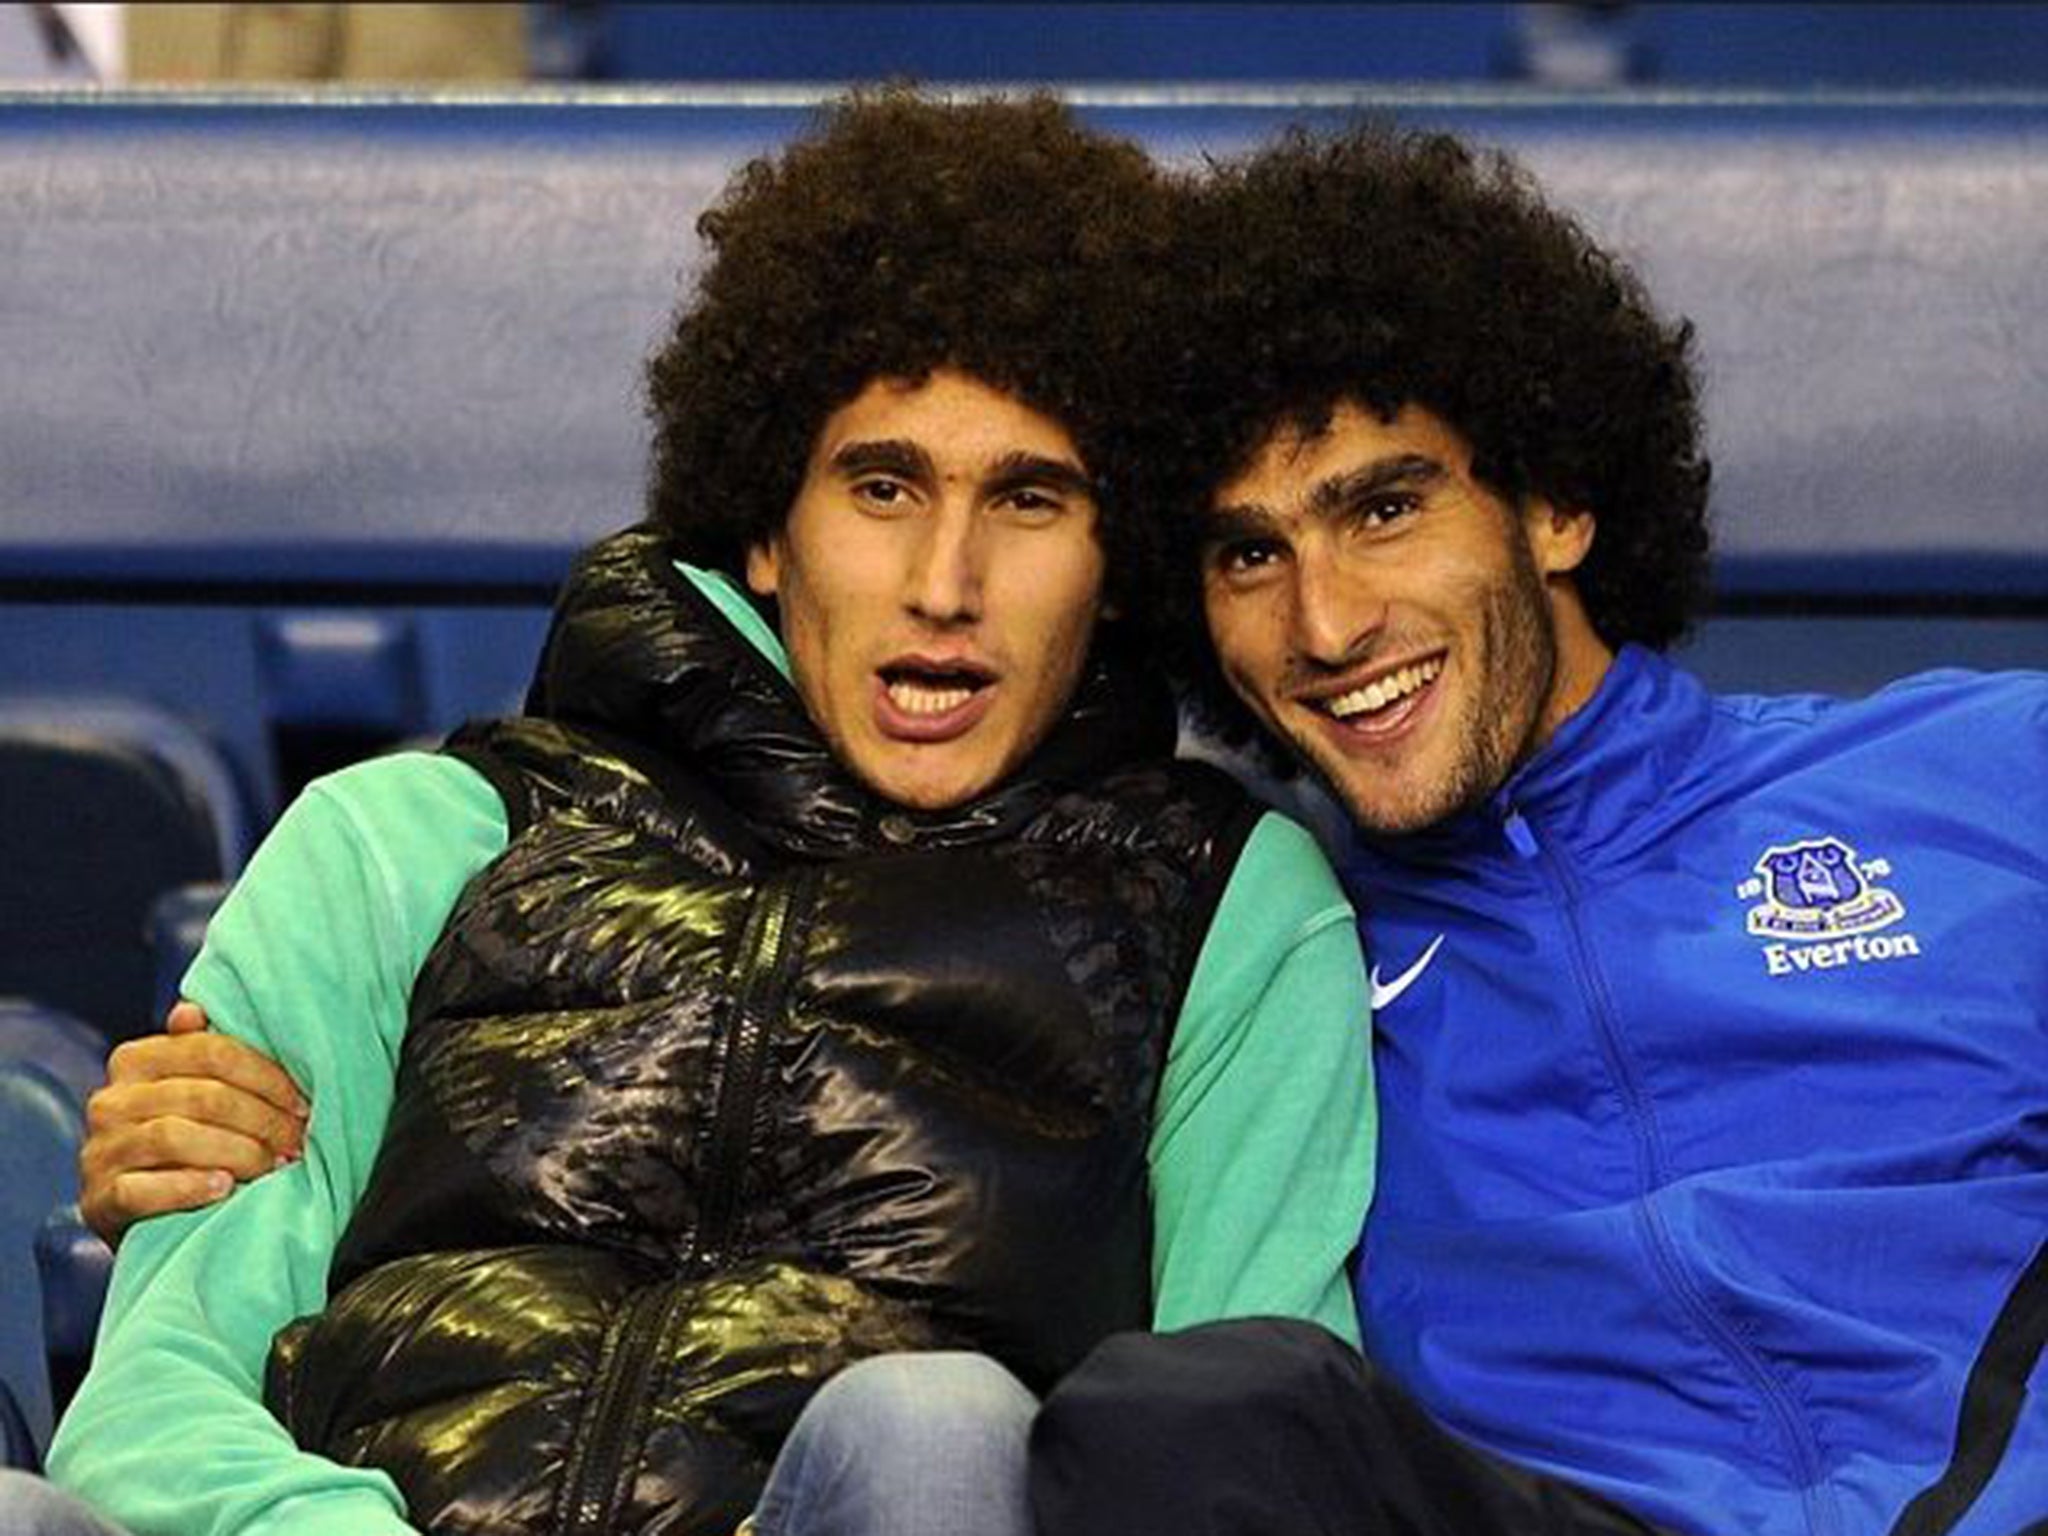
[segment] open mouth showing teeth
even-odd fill
[[[1443,656],[1436,656],[1400,669],[1357,689],[1320,702],[1320,707],[1331,716],[1342,721],[1383,710],[1419,692],[1440,674],[1444,661]]]
[[[907,716],[941,715],[961,707],[992,680],[988,676],[969,670],[933,670],[905,667],[890,667],[882,669],[881,678],[891,703]]]

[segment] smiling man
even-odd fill
[[[1291,750],[1347,809],[1359,835],[1346,869],[1373,967],[1382,1128],[1378,1196],[1364,1227],[1357,1291],[1367,1365],[1305,1327],[1249,1323],[1108,1344],[1054,1395],[1036,1430],[1041,1526],[1057,1536],[1689,1532],[1694,1536],[2039,1536],[2048,1529],[2048,899],[2048,678],[1930,673],[1859,701],[1714,697],[1658,653],[1683,632],[1704,582],[1706,485],[1686,327],[1660,321],[1637,283],[1511,167],[1443,137],[1365,130],[1325,141],[1300,136],[1217,177],[1190,222],[1196,377],[1170,390],[1160,504],[1190,508],[1181,606],[1187,663],[1218,715]]]
[[[1210,769],[1172,762],[1173,704],[1113,605],[1150,574],[1116,408],[1160,274],[1167,204],[1141,154],[1083,131],[1051,101],[940,105],[894,93],[841,108],[779,157],[747,167],[701,225],[713,260],[650,369],[653,520],[589,551],[563,591],[524,717],[466,728],[440,753],[385,758],[315,784],[279,824],[218,916],[185,988],[218,1027],[274,1055],[312,1101],[302,1156],[211,1208],[142,1224],[125,1239],[94,1365],[53,1446],[52,1474],[136,1531],[729,1534],[744,1517],[761,1536],[1022,1536],[1024,1433],[1039,1393],[1112,1330],[1272,1311],[1355,1332],[1344,1267],[1371,1184],[1373,1114],[1352,914],[1310,840]],[[251,1061],[204,1033],[138,1046],[95,1104],[96,1141],[113,1164],[269,1170],[275,1130],[222,1113],[210,1066]],[[114,1182],[142,1210],[205,1202],[205,1188]]]
[[[1327,783],[1337,786],[1358,827],[1384,837],[1428,829],[1485,798],[1592,696],[1611,658],[1567,577],[1586,559],[1595,528],[1589,515],[1562,512],[1538,495],[1513,508],[1472,474],[1470,449],[1438,416],[1410,403],[1388,418],[1350,398],[1336,403],[1322,427],[1282,426],[1215,495],[1205,536],[1206,606],[1216,651],[1231,689]]]

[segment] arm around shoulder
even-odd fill
[[[482,779],[449,759],[390,759],[312,787],[277,825],[214,922],[184,989],[220,1027],[284,1063],[313,1103],[303,1159],[243,1187],[218,1207],[140,1222],[123,1242],[91,1370],[51,1447],[51,1475],[132,1529],[192,1536],[276,1532],[408,1532],[396,1487],[381,1473],[341,1466],[301,1452],[261,1403],[263,1371],[273,1333],[324,1304],[330,1257],[371,1169],[389,1104],[411,980],[463,883],[504,844],[503,818]]]

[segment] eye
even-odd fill
[[[1008,489],[996,499],[996,506],[1026,521],[1039,522],[1050,521],[1066,510],[1066,500],[1057,493],[1040,486],[1024,485]]]
[[[1210,570],[1225,582],[1242,585],[1254,581],[1277,566],[1287,552],[1283,543],[1272,539],[1239,539],[1216,544],[1210,548],[1207,562]]]
[[[898,479],[889,476],[873,475],[854,481],[850,488],[854,501],[865,509],[878,513],[895,513],[908,510],[913,500],[911,488]]]
[[[1378,532],[1389,528],[1414,514],[1420,508],[1422,499],[1417,493],[1406,491],[1380,491],[1360,496],[1345,508],[1346,521],[1353,529],[1363,532]]]

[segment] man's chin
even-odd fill
[[[1305,763],[1326,794],[1344,811],[1358,831],[1370,837],[1388,839],[1415,835],[1470,810],[1469,797],[1459,793],[1457,786],[1442,782],[1407,782],[1409,775],[1377,771],[1350,759],[1334,765],[1318,755]]]
[[[995,787],[1001,776],[1000,769],[979,760],[983,754],[975,753],[970,761],[967,755],[942,748],[905,748],[898,745],[877,760],[853,765],[856,776],[881,797],[905,809],[922,812],[943,811],[971,801]]]

